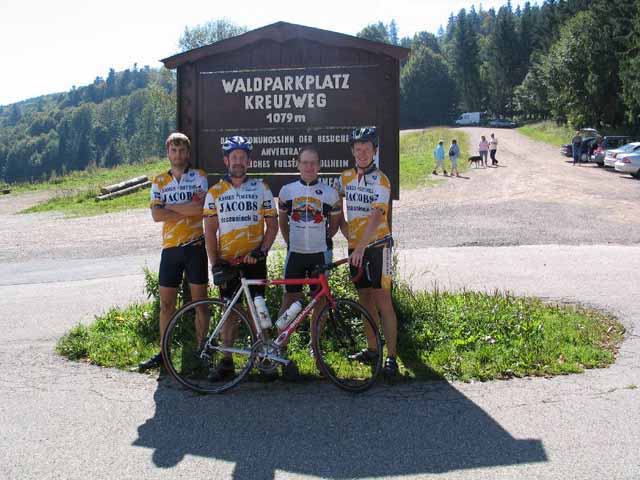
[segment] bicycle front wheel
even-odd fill
[[[251,369],[256,355],[251,350],[257,339],[253,326],[244,313],[234,307],[221,325],[221,320],[227,307],[223,300],[207,299],[188,303],[174,314],[162,339],[162,351],[164,363],[167,370],[181,385],[200,393],[220,393],[234,386],[242,380]]]
[[[353,392],[361,392],[371,387],[375,382],[381,370],[382,364],[382,340],[380,334],[369,313],[363,306],[356,302],[346,299],[335,299],[335,307],[329,304],[325,306],[315,324],[315,332],[313,346],[317,364],[322,373],[340,388]],[[365,350],[373,350],[378,353],[374,355],[358,355]]]

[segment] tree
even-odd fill
[[[411,48],[418,48],[422,46],[426,47],[430,49],[435,53],[441,54],[441,50],[439,42],[437,37],[433,34],[426,31],[422,31],[415,34],[411,43]]]
[[[178,47],[181,52],[197,48],[243,34],[248,30],[247,27],[235,24],[229,20],[223,18],[208,21],[202,24],[191,27],[186,26],[184,31],[178,42]]]
[[[629,42],[629,49],[627,58],[622,59],[620,77],[621,77],[623,97],[626,105],[626,113],[627,119],[633,126],[636,132],[640,126],[640,0],[636,0],[634,5],[636,10],[633,16],[633,28],[631,38]]]
[[[396,25],[395,19],[392,19],[390,23],[388,28],[389,36],[389,40],[391,44],[395,45],[399,45],[399,40],[397,24]]]
[[[621,122],[624,110],[620,97],[620,83],[618,75],[619,66],[617,56],[611,47],[611,39],[608,29],[604,27],[591,10],[581,12],[571,19],[562,27],[558,41],[552,46],[547,57],[550,106],[557,119],[566,117],[570,124],[578,127],[586,125],[616,125]]]
[[[454,83],[448,72],[447,66],[443,57],[424,46],[420,46],[413,50],[409,60],[402,70],[400,83],[401,97],[401,126],[423,126],[447,123],[451,118],[456,101]]]
[[[532,64],[522,83],[514,89],[514,102],[515,110],[520,114],[526,117],[537,119],[541,119],[548,118],[550,111],[550,107],[548,95],[549,91],[548,85],[549,81],[543,58],[541,54],[536,53],[532,57]]]
[[[461,9],[456,18],[453,37],[452,54],[451,53],[452,67],[459,90],[461,109],[469,111],[476,111],[481,108],[483,101],[483,91],[481,83],[479,67],[480,61],[478,42],[476,34],[473,31],[468,21],[465,9]]]
[[[499,9],[495,22],[494,28],[487,40],[486,53],[486,60],[483,65],[483,76],[487,85],[488,101],[488,106],[492,112],[501,115],[512,113],[513,107],[513,95],[515,87],[522,82],[526,72],[521,70],[522,64],[518,37],[516,31],[514,14],[509,4]]]
[[[357,34],[358,37],[373,41],[384,43],[391,43],[390,38],[389,32],[386,25],[381,21],[376,24],[372,24],[368,25],[359,32]]]
[[[117,96],[117,92],[116,73],[114,69],[110,67],[106,81],[105,94],[105,98],[112,98]]]

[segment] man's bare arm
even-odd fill
[[[278,221],[279,227],[285,243],[289,244],[289,224],[288,213],[284,210],[279,210],[278,217]]]
[[[209,261],[212,266],[216,264],[218,260],[218,246],[217,233],[219,224],[217,216],[212,217],[204,217],[205,245]]]
[[[184,216],[180,214],[165,208],[159,206],[155,206],[151,208],[151,214],[154,221],[155,222],[176,221],[184,218]]]
[[[278,232],[278,220],[274,217],[265,218],[266,229],[262,243],[262,249],[267,252],[271,247],[274,242]]]

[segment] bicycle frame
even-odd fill
[[[231,314],[232,309],[243,294],[247,301],[252,323],[257,334],[258,340],[264,342],[266,338],[260,325],[249,286],[292,285],[299,285],[320,286],[319,290],[313,295],[312,299],[288,326],[281,332],[273,343],[278,348],[283,347],[289,338],[322,298],[326,298],[331,306],[335,307],[335,301],[330,289],[325,271],[320,271],[317,277],[294,279],[247,279],[241,274],[241,285],[237,290],[231,300],[226,302],[227,306],[220,321],[207,340],[207,344],[212,347],[210,339],[215,338]],[[229,353],[248,353],[241,350],[227,347],[215,346],[218,351]],[[266,354],[265,357],[283,364],[288,364],[288,360],[272,354]],[[368,245],[367,248],[392,241],[389,236]],[[331,264],[332,268],[349,262],[349,258],[344,258]],[[362,267],[359,274],[362,275]]]
[[[311,301],[279,335],[274,342],[275,347],[283,347],[290,336],[294,332],[322,298],[326,298],[330,305],[336,305],[330,289],[326,275],[322,271],[317,277],[298,279],[248,279],[241,277],[241,284],[231,300],[227,301],[227,306],[220,321],[208,339],[215,338],[231,313],[232,309],[244,293],[251,316],[251,320],[259,340],[264,341],[265,336],[259,322],[249,286],[292,285],[301,285],[320,286],[319,290],[314,295]],[[217,350],[228,353],[249,353],[232,348],[217,346]],[[276,355],[267,355],[269,359],[285,364],[289,361]],[[335,264],[347,263],[348,259],[343,259]]]

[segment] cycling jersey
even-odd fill
[[[206,217],[218,217],[219,254],[222,259],[229,260],[246,255],[261,245],[264,233],[264,218],[275,217],[276,213],[272,194],[267,184],[260,179],[246,177],[240,187],[233,187],[230,176],[225,176],[216,184],[210,188],[206,196],[203,214]]]
[[[289,251],[300,253],[317,253],[324,252],[332,248],[332,242],[328,230],[328,220],[331,215],[340,213],[339,195],[337,191],[330,186],[316,180],[308,184],[301,179],[282,187],[279,196],[279,209],[288,215],[289,223]]]
[[[372,209],[382,210],[383,216],[374,236],[370,241],[378,240],[390,233],[387,217],[390,198],[390,182],[386,175],[376,167],[372,166],[360,178],[356,169],[345,170],[340,176],[340,194],[345,197],[346,201],[348,227],[349,233],[348,246],[352,249],[356,248],[365,230],[369,215]]]
[[[171,171],[158,175],[152,180],[150,208],[162,207],[166,205],[176,205],[190,203],[195,192],[206,192],[208,187],[207,176],[204,170],[187,168],[182,175],[179,181],[172,175]],[[185,244],[203,235],[202,216],[191,216],[174,221],[170,220],[164,221],[162,234],[163,238],[162,248],[171,248]]]

